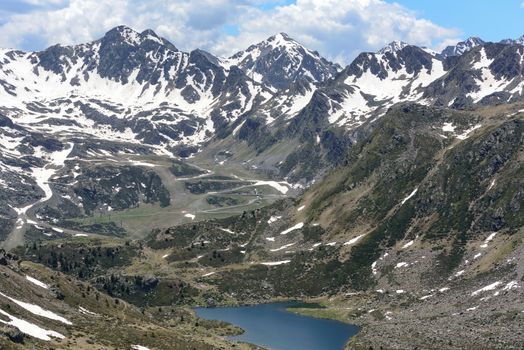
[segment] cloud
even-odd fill
[[[442,41],[436,46],[434,47],[436,51],[440,52],[449,46],[453,46],[460,42],[464,40],[465,39],[457,38],[450,38]]]
[[[401,40],[414,44],[434,47],[459,35],[456,30],[442,27],[425,19],[418,17],[416,13],[400,5],[379,0],[297,0],[293,2],[278,0],[123,0],[102,1],[98,0],[23,0],[39,8],[28,13],[15,14],[3,19],[0,28],[0,47],[32,48],[27,43],[43,42],[49,45],[57,43],[72,44],[84,42],[98,38],[115,25],[125,24],[140,31],[149,28],[153,29],[183,50],[202,48],[221,56],[228,56],[252,44],[278,32],[286,32],[300,42],[333,60],[346,64],[361,51],[378,49],[393,40]],[[236,28],[233,33],[225,28]]]
[[[258,40],[274,32],[276,27],[279,31],[286,32],[302,43],[317,50],[332,59],[347,63],[352,58],[360,52],[369,50],[374,51],[394,40],[401,40],[412,44],[433,47],[442,41],[458,35],[456,30],[444,28],[424,19],[418,19],[415,13],[397,4],[393,4],[378,0],[298,0],[295,4],[277,7],[271,12],[252,11],[240,20],[240,34],[236,36],[230,36],[216,45],[215,51],[225,53],[232,47],[240,48],[251,42]]]
[[[36,6],[56,5],[59,5],[67,3],[67,0],[22,0],[22,2],[28,4]]]

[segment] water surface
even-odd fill
[[[277,303],[238,307],[198,308],[194,309],[198,316],[205,319],[225,321],[240,327],[246,331],[242,335],[229,337],[229,339],[247,342],[273,350],[333,350],[342,349],[349,338],[358,332],[358,327],[333,320],[321,319],[298,315],[285,310],[288,306],[297,306],[298,302],[287,302],[285,303]]]

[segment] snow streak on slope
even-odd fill
[[[273,96],[267,89],[245,77],[235,77],[228,82],[228,71],[211,55],[198,50],[188,53],[181,52],[169,43],[148,32],[138,33],[124,27],[117,27],[99,41],[73,47],[55,46],[45,51],[32,53],[4,50],[0,51],[0,97],[2,101],[2,112],[16,122],[33,130],[52,132],[90,134],[98,138],[159,144],[163,147],[181,144],[197,145],[207,140],[215,132],[211,115],[217,110],[221,111],[224,118],[230,121],[253,108],[255,99],[260,104]],[[144,128],[159,133],[160,137],[144,138]]]
[[[66,338],[61,334],[51,330],[47,330],[40,327],[34,324],[24,320],[11,315],[4,311],[0,309],[0,313],[11,320],[7,321],[0,320],[0,323],[7,324],[17,328],[23,333],[27,334],[33,337],[46,341],[50,341],[52,337],[61,339]]]
[[[329,122],[352,129],[362,124],[369,118],[383,115],[389,107],[396,103],[406,101],[421,101],[423,93],[423,89],[446,73],[442,61],[415,47],[401,45],[382,50],[377,54],[369,53],[360,55],[347,70],[347,76],[344,81],[343,89],[340,93],[341,101],[331,100],[331,107],[329,113]],[[419,62],[416,64],[410,63],[413,61]]]

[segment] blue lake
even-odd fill
[[[247,342],[258,345],[271,350],[333,350],[342,349],[351,336],[355,335],[359,330],[357,326],[343,323],[338,321],[308,317],[299,315],[286,311],[286,308],[298,304],[293,302],[288,302],[239,307],[195,308],[197,315],[202,318],[212,320],[222,320],[240,327],[246,331],[242,335],[229,337],[229,339]]]

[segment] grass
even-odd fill
[[[322,297],[306,301],[306,307],[293,307],[287,308],[287,311],[306,316],[325,319],[330,319],[352,324],[361,323],[357,316],[362,312],[361,308],[365,306],[369,298],[369,296],[362,294],[352,296],[350,299],[345,299],[340,296],[333,298]]]
[[[288,308],[287,310],[291,312],[306,316],[325,319],[331,319],[336,320],[341,322],[350,323],[349,318],[349,311],[347,310],[331,308],[323,308],[317,309],[307,307],[309,308]]]

